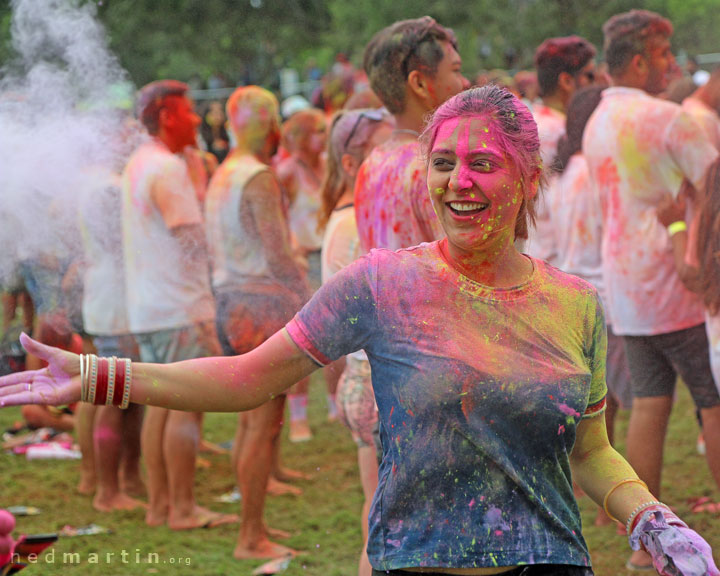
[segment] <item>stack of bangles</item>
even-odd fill
[[[638,505],[631,513],[626,523],[626,529],[628,536],[632,533],[643,512],[649,509],[659,509],[663,511],[666,516],[677,518],[668,506],[656,500],[651,500]],[[637,483],[641,485],[647,490],[647,484],[638,478],[627,478],[614,485],[607,493],[604,498],[603,507],[606,513],[613,521],[621,522],[611,514],[608,509],[608,502],[610,497],[620,486],[631,483]]]
[[[80,357],[81,401],[98,405],[117,406],[121,409],[127,409],[130,403],[130,394],[132,379],[132,365],[131,360],[126,358],[120,359],[115,357],[105,358],[91,354],[85,355],[81,353]]]

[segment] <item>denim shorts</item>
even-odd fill
[[[209,321],[195,325],[174,329],[169,329],[148,333],[136,334],[135,338],[139,347],[141,360],[144,362],[164,364],[185,360],[222,355],[222,350],[218,341],[214,321]]]

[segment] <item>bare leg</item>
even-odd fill
[[[174,411],[170,411],[165,428],[165,434],[163,438],[163,451],[167,472],[170,505],[168,523],[171,528],[178,529],[186,528],[187,524],[195,522],[195,503],[194,492],[195,464],[200,436],[202,414]]]
[[[627,439],[627,456],[629,462],[641,479],[647,483],[650,491],[656,498],[660,500],[660,486],[663,455],[663,448],[670,414],[672,406],[672,397],[668,396],[656,397],[634,398],[630,418]],[[634,551],[630,558],[630,562],[639,566],[651,565],[651,558],[645,551]]]
[[[703,429],[706,445],[706,458],[708,465],[717,487],[720,488],[720,406],[716,406],[701,410]]]
[[[7,292],[2,292],[2,300],[3,314],[2,327],[3,333],[6,333],[15,318],[18,304],[18,295]]]
[[[291,442],[303,442],[311,439],[312,435],[307,416],[307,409],[309,382],[309,378],[305,378],[291,387],[287,396],[290,409],[290,421],[289,438]]]
[[[23,418],[30,428],[36,429],[41,428],[52,428],[59,431],[70,432],[74,430],[76,419],[74,415],[63,413],[53,413],[46,406],[34,405],[24,405],[21,410]]]
[[[270,541],[267,534],[263,519],[266,490],[272,464],[273,441],[279,435],[283,414],[285,396],[280,396],[245,414],[242,450],[238,452],[237,470],[238,485],[241,491],[243,500],[242,521],[234,554],[236,559],[261,558],[277,558],[294,552],[290,549]]]
[[[94,422],[97,412],[98,407],[91,404],[83,403],[78,403],[76,413],[76,432],[78,441],[82,455],[81,466],[81,474],[77,489],[79,493],[89,495],[95,493],[96,483],[96,469],[93,439]]]
[[[146,515],[146,523],[151,526],[163,525],[167,521],[169,502],[167,475],[163,453],[163,441],[165,426],[168,418],[169,410],[155,407],[147,407],[142,429],[141,440],[142,450],[144,457],[147,476],[148,500],[149,508]]]
[[[147,494],[141,475],[140,467],[141,449],[141,432],[144,413],[144,407],[136,404],[131,404],[124,414],[122,433],[122,452],[120,466],[120,486],[122,491],[131,496],[139,497]]]
[[[323,376],[326,383],[328,406],[328,420],[333,421],[337,420],[337,410],[335,402],[336,391],[339,380],[345,368],[346,360],[343,355],[341,358],[323,368]]]
[[[358,460],[361,483],[363,488],[364,497],[364,501],[361,518],[363,539],[364,544],[361,552],[358,572],[358,576],[371,576],[372,569],[367,556],[368,530],[368,520],[372,499],[378,483],[378,468],[376,452],[374,446],[366,446],[358,449]]]
[[[32,299],[27,291],[23,291],[21,294],[22,305],[23,315],[23,322],[26,332],[31,333],[34,321],[34,307]]]
[[[114,510],[130,510],[145,506],[144,504],[130,497],[121,490],[119,482],[119,473],[121,457],[123,453],[123,436],[122,432],[125,416],[125,412],[114,406],[99,406],[97,413],[94,434],[94,441],[96,457],[97,489],[93,504],[94,509],[103,512],[108,512]]]

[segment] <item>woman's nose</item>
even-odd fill
[[[458,164],[452,172],[449,184],[449,190],[456,191],[467,189],[472,186],[472,182],[469,176],[467,168],[459,164]]]

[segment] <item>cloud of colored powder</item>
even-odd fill
[[[109,170],[121,170],[131,144],[127,118],[131,111],[133,89],[125,72],[109,49],[105,31],[97,19],[94,4],[70,0],[12,0],[12,46],[16,56],[0,70],[0,248],[0,285],[6,282],[20,261],[36,259],[67,259],[80,253],[82,243],[78,231],[78,207],[80,199],[97,191],[98,181],[97,174]]]

